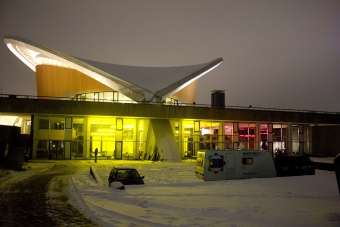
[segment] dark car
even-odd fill
[[[110,186],[112,182],[116,181],[120,182],[124,185],[143,184],[144,184],[144,176],[141,177],[138,172],[135,168],[125,167],[114,167],[111,171],[108,178],[109,186]]]
[[[289,176],[308,175],[315,175],[315,167],[313,161],[311,161],[308,155],[280,155],[275,157],[275,165],[276,171],[278,176]]]

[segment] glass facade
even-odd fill
[[[257,138],[255,134],[256,128],[256,124],[254,123],[239,123],[239,149],[255,150],[255,141]]]
[[[33,158],[46,159],[94,159],[94,151],[98,147],[98,159],[150,160],[157,148],[157,143],[150,119],[144,118],[128,118],[101,116],[100,117],[82,116],[58,116],[34,115]],[[213,121],[202,120],[170,119],[169,122],[178,151],[182,158],[196,157],[197,151],[203,149],[223,149],[264,150],[272,152],[273,156],[282,153],[309,153],[310,145],[309,125],[301,125],[275,123],[241,122]]]
[[[288,141],[288,125],[286,124],[274,124],[273,127],[273,146],[275,154],[275,155],[289,153],[290,148],[286,146]]]
[[[81,101],[100,102],[106,102],[127,103],[137,103],[128,97],[116,91],[111,90],[109,91],[91,92],[87,93],[83,93],[75,95],[72,99],[74,101]],[[168,105],[178,105],[184,102],[181,101],[173,98],[167,98],[163,104]],[[66,98],[57,98],[63,100],[68,100],[71,98],[67,97],[64,97]]]
[[[36,150],[35,154],[36,158],[63,159],[83,159],[94,158],[94,151],[98,147],[98,157],[108,159],[112,158],[125,159],[140,159],[145,151],[149,120],[147,119],[139,119],[107,117],[80,117],[60,116],[61,117],[52,116],[48,117],[35,115],[36,129],[34,135],[34,146]],[[66,127],[68,121],[71,127]]]
[[[74,101],[81,101],[100,102],[111,102],[130,103],[136,103],[136,102],[124,95],[115,91],[103,91],[99,92],[95,92],[85,93],[75,95],[72,99]],[[66,96],[65,100],[69,100],[68,96],[67,98]],[[64,98],[60,98],[58,99],[62,99]]]

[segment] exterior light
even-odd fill
[[[35,61],[36,63],[42,65],[52,65],[57,66],[68,67],[68,66],[54,59],[49,58],[44,56],[45,55],[39,54],[37,56],[36,54]]]
[[[30,68],[35,72],[36,71],[35,69],[35,65],[34,65],[30,62],[17,51],[12,45],[13,44],[8,43],[7,45],[8,47],[15,56],[16,56]]]

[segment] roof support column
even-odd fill
[[[237,122],[233,122],[233,145],[232,149],[237,150],[239,146],[239,123]]]
[[[268,123],[267,127],[268,129],[268,140],[267,138],[268,144],[268,151],[271,152],[272,156],[273,154],[273,123]]]

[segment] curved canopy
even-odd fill
[[[6,36],[4,40],[10,50],[31,69],[35,72],[35,66],[40,64],[49,65],[53,65],[75,69],[98,81],[136,101],[160,101],[165,99],[199,78],[220,64],[224,59],[218,58],[212,61],[206,63],[188,66],[168,67],[149,67],[129,66],[97,62],[70,56],[57,51],[18,37],[12,36]]]

